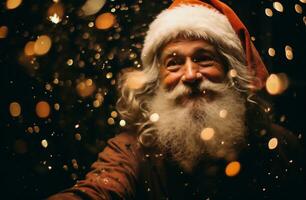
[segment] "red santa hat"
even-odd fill
[[[233,10],[223,3],[218,0],[206,0],[202,1],[198,0],[175,0],[168,9],[162,11],[150,25],[149,29],[145,38],[144,44],[141,57],[144,67],[152,66],[155,57],[162,46],[168,42],[176,38],[181,34],[203,38],[216,44],[223,49],[228,50],[229,53],[241,61],[239,57],[243,56],[243,61],[248,69],[249,75],[256,77],[258,81],[254,81],[252,84],[255,88],[260,89],[264,86],[265,81],[268,75],[266,68],[259,55],[250,38],[249,32]]]

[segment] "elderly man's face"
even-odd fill
[[[218,83],[223,81],[225,77],[225,70],[224,65],[220,56],[213,45],[206,41],[202,40],[197,40],[179,39],[173,41],[169,43],[162,49],[161,58],[161,81],[164,86],[168,89],[172,89],[181,82],[187,85],[191,85],[196,82],[199,82],[203,79],[207,79],[213,82]]]

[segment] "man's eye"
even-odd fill
[[[200,56],[196,56],[192,59],[193,61],[194,62],[202,62],[209,61],[213,61],[213,57],[206,55],[198,55]]]
[[[166,65],[167,67],[172,66],[178,65],[178,62],[175,60],[172,60],[168,61]]]

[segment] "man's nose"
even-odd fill
[[[199,67],[197,63],[193,61],[189,58],[187,58],[185,62],[184,67],[185,68],[184,73],[182,77],[182,81],[188,83],[192,83],[202,78],[202,74],[199,71]]]

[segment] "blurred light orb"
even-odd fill
[[[33,128],[34,132],[39,133],[40,131],[40,130],[39,126],[34,126]]]
[[[280,122],[285,122],[286,118],[285,114],[284,116],[283,114],[280,118]]]
[[[111,28],[116,22],[116,19],[114,15],[110,13],[104,13],[100,15],[96,18],[95,22],[96,28],[104,30],[107,29]]]
[[[219,116],[222,118],[226,118],[228,114],[228,111],[224,109],[223,109],[219,112]]]
[[[6,26],[1,26],[0,29],[0,40],[2,37],[2,39],[7,37],[8,31],[8,27]]]
[[[119,115],[118,114],[116,111],[112,111],[111,113],[111,117],[115,118]]]
[[[273,48],[269,48],[268,51],[269,56],[274,57],[275,55],[275,49]]]
[[[107,123],[110,125],[114,125],[115,123],[114,119],[112,118],[108,118]]]
[[[48,141],[45,139],[41,141],[41,145],[45,148],[49,147],[48,146]]]
[[[45,35],[40,35],[42,36],[39,36],[34,45],[34,51],[36,55],[43,55],[47,53],[50,49],[52,44],[52,42],[49,36]]]
[[[228,73],[229,77],[233,78],[236,77],[237,77],[238,74],[236,70],[235,69],[231,69]]]
[[[62,19],[56,14],[54,14],[48,17],[50,21],[54,23],[54,24],[58,24]]]
[[[278,139],[274,137],[275,138],[271,138],[268,143],[268,148],[271,150],[275,149],[277,147],[278,143]]]
[[[113,77],[113,73],[112,72],[108,72],[106,75],[106,76],[107,79],[111,79]]]
[[[96,99],[93,103],[93,105],[96,109],[97,108],[101,106],[101,101],[97,100]]]
[[[123,127],[126,125],[126,121],[124,120],[120,120],[119,123],[120,126]]]
[[[237,161],[233,161],[231,162],[226,166],[225,170],[225,174],[230,177],[234,177],[235,176],[240,172],[241,166],[239,162]]]
[[[265,14],[269,17],[272,17],[273,16],[273,12],[270,8],[266,8],[265,10]]]
[[[306,0],[300,0],[301,3],[305,3],[306,5]]]
[[[68,59],[67,61],[67,65],[71,66],[72,64],[73,66],[73,59]]]
[[[17,102],[12,102],[11,104],[10,102],[9,109],[10,113],[12,117],[16,117],[20,116],[21,112],[21,107],[19,103]]]
[[[277,1],[273,3],[273,5],[274,9],[278,11],[279,12],[283,12],[284,10],[283,6],[279,1],[278,3]]]
[[[292,60],[294,56],[293,55],[293,50],[291,46],[287,45],[285,47],[285,53],[286,57],[288,60]]]
[[[34,131],[32,127],[28,127],[27,130],[29,133],[33,133],[33,131]]]
[[[81,81],[81,82],[77,84],[76,88],[78,95],[84,98],[92,95],[94,92],[96,88],[96,86],[93,82],[92,79],[88,79],[84,81]]]
[[[82,13],[80,14],[87,16],[96,14],[104,5],[106,1],[107,0],[87,0],[83,6],[81,8]]]
[[[56,24],[60,22],[60,20],[61,22],[64,15],[64,8],[62,4],[58,3],[54,3],[54,4],[50,6],[47,12],[48,19],[52,22]]]
[[[212,128],[211,128],[207,127],[209,128],[204,128],[202,131],[200,135],[202,140],[206,141],[210,140],[214,137],[215,133],[215,130]]]
[[[303,10],[301,6],[302,5],[296,4],[295,5],[295,11],[300,14],[302,14]]]
[[[6,3],[6,8],[9,9],[14,9],[18,7],[22,2],[22,0],[7,0]]]
[[[45,85],[45,89],[49,91],[53,90],[52,89],[51,83],[50,85],[49,83]]]
[[[80,141],[81,141],[81,134],[77,133],[75,135],[75,140]]]
[[[34,49],[35,41],[31,41],[27,42],[27,43],[24,48],[24,52],[26,56],[33,56],[35,53]]]
[[[48,102],[44,101],[41,101],[37,103],[36,106],[36,113],[38,117],[43,118],[47,118],[49,116],[50,112],[50,106]]]
[[[266,89],[269,94],[273,95],[277,95],[282,93],[288,88],[289,82],[289,81],[286,74],[282,73],[278,74],[271,74],[268,78],[266,82]]]
[[[150,115],[150,121],[155,122],[157,122],[159,119],[160,118],[158,113],[152,113],[154,114]]]

